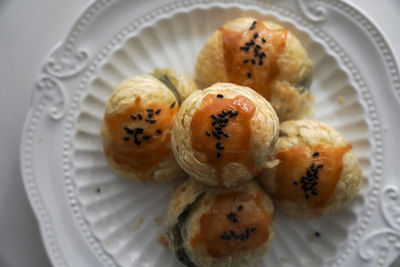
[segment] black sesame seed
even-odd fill
[[[235,110],[237,111],[234,111],[233,115],[236,116],[239,114],[239,111]]]
[[[248,78],[251,78],[251,73],[249,71],[247,74]]]
[[[255,47],[256,50],[261,49],[261,46],[258,44],[256,44]]]
[[[139,120],[142,120],[142,116],[139,112],[137,116]]]
[[[263,65],[263,61],[261,60],[259,60],[259,65],[262,66]]]
[[[216,120],[217,118],[215,114],[212,114],[211,117],[212,118]]]
[[[222,237],[220,238],[226,240],[226,238],[224,234],[223,234],[219,237]]]
[[[219,140],[221,138],[217,133],[216,131],[212,131],[212,134]]]
[[[227,114],[231,114],[233,112],[230,108],[226,113]]]
[[[241,240],[245,240],[245,235],[243,234],[241,234],[240,238]]]
[[[136,134],[140,134],[143,133],[144,129],[142,128],[135,128],[135,132]]]
[[[267,57],[266,56],[265,52],[262,51],[259,56],[261,60],[263,57]]]
[[[225,117],[225,115],[221,113],[220,114],[219,112],[218,117],[223,118]]]
[[[158,115],[161,111],[161,109],[157,109],[155,112],[155,114],[157,114]]]
[[[310,167],[312,169],[314,169],[315,165],[315,163],[313,161]]]
[[[222,128],[220,126],[216,126],[215,129],[215,130],[220,131]]]
[[[146,112],[153,113],[154,110],[151,108],[150,108],[145,111],[148,111]]]
[[[156,130],[157,133],[161,134],[162,132],[158,127]]]
[[[218,126],[222,128],[226,126],[226,123],[222,123]]]
[[[124,137],[123,140],[125,141],[129,141],[131,139],[128,137]]]
[[[318,191],[317,193],[314,189],[312,192],[313,195],[318,195]]]
[[[248,51],[250,47],[248,46],[242,46],[241,45],[240,50],[243,50]]]
[[[227,133],[223,132],[222,134],[226,137],[228,138],[229,136]]]
[[[246,63],[250,60],[248,59],[246,59],[242,62]]]
[[[253,35],[254,40],[255,39],[260,35],[256,32],[254,35]]]
[[[318,150],[317,152],[314,153],[313,156],[314,157],[318,156],[319,154]]]
[[[251,26],[250,29],[251,30],[253,30],[255,28],[257,21],[254,21]]]
[[[262,42],[265,43],[266,41],[266,39],[264,38],[262,38]]]
[[[234,230],[230,230],[230,234],[233,236],[235,236],[235,231]]]
[[[218,159],[221,155],[221,153],[219,152],[217,152],[216,156]]]
[[[207,136],[211,136],[211,134],[208,130],[206,131],[205,132]]]
[[[237,209],[239,211],[243,209],[243,206],[241,205],[239,205]]]
[[[135,139],[134,143],[138,146],[142,143],[140,141]]]
[[[223,134],[223,131],[222,130],[218,130],[217,133],[219,135]]]
[[[131,113],[131,118],[134,120],[136,120],[136,115],[132,114]]]
[[[216,143],[216,148],[220,150],[223,150],[224,148],[224,146],[219,142]]]
[[[307,194],[305,194],[305,198],[306,200],[309,199],[309,195]]]
[[[256,61],[253,59],[251,59],[252,64],[256,64]]]
[[[252,232],[255,232],[257,228],[256,226],[252,226],[251,229]]]
[[[325,166],[323,164],[319,164],[317,167],[317,168],[321,168]]]
[[[143,140],[147,140],[151,138],[151,135],[143,135]]]
[[[176,102],[173,102],[170,107],[171,108],[173,108],[175,106]]]
[[[313,234],[317,237],[320,237],[321,234],[317,231]]]
[[[225,97],[221,94],[218,94],[217,97],[218,98],[222,98]]]
[[[312,176],[310,169],[309,170],[308,168],[306,173],[308,177]]]
[[[255,44],[254,40],[252,40],[250,41],[245,43],[246,46],[251,46]]]
[[[298,183],[295,179],[293,182],[294,185],[298,185]]]
[[[149,113],[148,116],[148,118],[152,118],[153,114],[154,113]]]

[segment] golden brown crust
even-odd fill
[[[308,218],[316,217],[341,210],[345,205],[351,201],[358,192],[362,183],[361,174],[361,169],[357,158],[352,149],[346,149],[349,145],[342,135],[337,131],[325,123],[311,120],[300,120],[298,121],[286,121],[280,125],[280,137],[276,144],[274,155],[282,151],[287,151],[296,147],[304,147],[311,148],[322,144],[335,149],[345,149],[341,162],[339,162],[342,166],[336,186],[327,204],[317,208],[317,207],[312,208],[305,198],[295,202],[283,199],[273,199],[280,209],[293,216]],[[271,195],[274,198],[278,190],[277,181],[277,162],[268,168],[265,168],[258,177],[259,182]],[[295,185],[291,185],[290,190],[294,189]],[[270,160],[275,160],[273,156]],[[312,197],[310,191],[310,198]]]
[[[169,232],[170,248],[177,253],[184,254],[187,259],[197,266],[248,266],[254,263],[267,251],[274,234],[272,219],[274,210],[271,200],[262,188],[254,181],[249,182],[235,188],[206,187],[194,180],[188,179],[176,188],[172,196],[168,211],[167,221]],[[242,238],[229,237],[221,238],[222,234],[231,235],[231,230],[236,230],[235,235],[243,234]],[[233,211],[237,222],[233,223],[233,217],[227,218],[226,213]],[[179,230],[181,242],[177,247],[176,238],[177,228]],[[184,220],[177,218],[186,212]],[[214,234],[216,240],[210,242]],[[214,218],[214,220],[203,222],[207,219]],[[244,229],[249,226],[248,234]]]
[[[254,177],[249,168],[237,162],[229,162],[226,166],[222,166],[222,170],[219,174],[217,169],[208,163],[207,158],[204,153],[200,153],[193,148],[191,127],[192,119],[195,113],[199,108],[204,98],[208,95],[213,95],[222,94],[226,98],[231,99],[239,96],[243,96],[252,101],[255,107],[255,112],[250,122],[251,138],[250,137],[251,162],[257,168],[261,169],[268,155],[270,154],[277,137],[278,121],[275,111],[267,101],[250,88],[227,83],[218,83],[205,90],[200,90],[193,93],[182,105],[174,121],[171,142],[175,157],[182,168],[194,178],[208,185],[222,185],[219,183],[222,179],[224,186],[233,186],[239,183],[250,180]],[[210,142],[219,141],[210,136]],[[204,129],[200,132],[203,134],[206,129]]]
[[[308,90],[313,70],[313,64],[309,58],[307,53],[297,38],[287,31],[286,44],[282,51],[277,56],[277,66],[279,69],[279,74],[271,81],[272,93],[268,99],[276,110],[281,121],[291,119],[301,118],[307,111],[312,101],[312,97]],[[200,88],[205,88],[217,82],[233,82],[230,77],[225,62],[223,40],[223,35],[221,30],[216,30],[210,37],[203,47],[198,56],[195,68],[195,79]],[[235,32],[247,31],[256,19],[250,17],[246,17],[233,20],[226,23],[220,28]],[[270,29],[275,30],[285,30],[282,26],[268,21],[261,22]],[[253,67],[258,68],[258,62]],[[269,46],[266,42],[261,44]],[[243,43],[249,41],[243,39]],[[281,82],[286,82],[283,86]]]
[[[176,97],[166,85],[156,78],[149,74],[143,74],[121,82],[114,91],[107,103],[104,117],[101,128],[101,135],[105,154],[110,167],[117,173],[123,177],[136,182],[149,181],[163,182],[185,176],[185,174],[176,162],[174,157],[170,148],[170,132],[172,125],[172,120],[178,108],[178,104],[172,110],[170,107],[172,103],[176,102]],[[195,89],[193,81],[188,81],[189,77],[167,69],[168,70],[157,70],[163,73],[167,73],[176,84],[178,91],[183,93],[182,98]],[[133,136],[124,132],[124,126],[133,128],[139,127],[144,129],[144,133],[138,137],[141,144],[136,147],[133,145]],[[152,119],[158,119],[155,123],[145,124],[146,108],[154,106],[160,107],[162,111],[158,114],[153,114]],[[146,156],[145,151],[138,151],[146,145],[149,146],[151,142],[153,148],[159,152],[154,159],[154,164],[151,163],[150,155]],[[134,114],[140,113],[144,116],[143,120],[133,120],[129,111],[135,111]],[[149,165],[148,168],[142,168],[141,164],[132,164],[136,161],[144,160],[145,158],[149,158],[148,162],[143,162],[143,165]],[[146,140],[142,139],[144,134],[151,134],[151,139]],[[160,133],[156,132],[157,128],[162,128]],[[121,141],[122,138],[127,138],[126,142]],[[140,159],[134,159],[136,154]],[[162,142],[159,146],[156,142]]]

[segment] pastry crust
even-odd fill
[[[143,74],[121,82],[114,91],[107,103],[101,129],[101,134],[104,151],[110,167],[119,175],[132,181],[138,182],[147,181],[164,182],[186,176],[183,171],[176,162],[170,147],[170,134],[173,119],[178,109],[177,98],[168,86],[150,74]],[[167,75],[175,87],[181,99],[185,98],[196,89],[195,83],[187,75],[181,74],[169,69],[156,69],[155,72],[161,75]],[[146,153],[145,148],[152,149],[161,154],[152,153]],[[150,118],[147,108],[155,107]],[[143,132],[136,134],[136,128],[142,128]],[[159,108],[161,109],[159,114],[153,113]],[[142,119],[137,118],[140,112]],[[135,120],[131,117],[131,113],[135,116]],[[174,108],[169,107],[175,102]],[[144,135],[151,136],[148,140]],[[127,131],[125,127],[129,128],[131,132]],[[140,162],[135,165],[135,161]],[[122,141],[123,137],[127,139]]]
[[[270,198],[265,192],[254,180],[234,188],[208,187],[192,179],[188,179],[177,187],[173,193],[168,209],[167,219],[169,248],[176,253],[179,259],[188,266],[230,266],[235,267],[252,265],[267,252],[274,235],[272,219],[274,209]],[[239,234],[241,227],[245,229],[246,225],[249,229],[247,236],[244,230],[241,238],[235,236]],[[210,214],[217,219],[203,224]],[[215,255],[215,250],[228,254],[224,255]],[[224,208],[221,210],[220,199],[224,199]],[[238,242],[239,246],[233,246],[233,242]],[[233,214],[237,219],[236,224],[233,220]],[[234,212],[228,216],[224,212]],[[235,235],[230,233],[236,229]],[[206,236],[200,236],[205,233],[209,234]],[[214,234],[216,239],[211,239]]]
[[[258,180],[263,187],[269,192],[279,208],[289,214],[297,217],[312,218],[339,211],[354,198],[359,191],[362,182],[361,169],[358,159],[349,145],[341,133],[325,123],[312,120],[300,120],[296,121],[288,121],[281,123],[280,128],[279,138],[276,144],[274,152],[275,156],[271,157],[267,167],[259,175]],[[335,164],[341,164],[342,168],[337,182],[334,188],[330,188],[333,192],[328,201],[325,205],[318,207],[311,207],[305,198],[297,201],[292,201],[281,197],[277,197],[278,185],[277,168],[281,162],[276,157],[277,153],[288,150],[295,147],[304,146],[308,148],[322,144],[337,149],[349,147],[344,152],[340,162]],[[320,172],[319,181],[316,188],[318,194],[318,188],[332,178],[326,174]],[[299,191],[302,185],[299,181],[298,185],[291,184],[280,190],[292,190],[295,186]],[[310,199],[314,196],[309,192]],[[314,159],[318,159],[318,156],[313,156]],[[296,177],[290,178],[295,179]]]
[[[229,83],[218,83],[204,90],[199,90],[190,95],[182,105],[174,121],[171,140],[173,152],[178,162],[183,169],[195,179],[208,185],[215,186],[217,185],[230,187],[249,180],[258,174],[276,142],[279,122],[275,112],[270,104],[253,90],[249,88]],[[249,138],[249,147],[243,151],[240,146],[231,151],[237,160],[228,161],[224,161],[224,154],[230,147],[220,150],[222,162],[227,165],[217,165],[211,164],[207,154],[200,152],[194,148],[193,131],[191,127],[196,111],[201,110],[203,106],[202,102],[210,96],[216,97],[219,94],[223,95],[224,99],[233,99],[236,97],[245,97],[255,107],[255,111],[253,115],[249,120],[249,136],[245,136],[241,139],[237,139],[239,143],[243,138]],[[209,138],[205,134],[206,128],[197,129],[206,138],[206,142],[204,146],[212,144],[211,150],[215,149],[216,142],[222,143],[232,141],[234,137],[244,132],[248,128],[228,128],[230,122],[228,122],[226,128],[221,129],[231,136],[228,138],[221,135],[221,139],[217,140],[212,132],[214,128],[209,128]],[[246,157],[244,153],[248,153],[248,163],[253,166],[252,168],[241,163],[240,156]],[[210,125],[213,120],[208,113],[202,120],[208,120]],[[238,118],[245,115],[239,113]],[[212,161],[216,155],[212,154]],[[229,105],[224,109],[226,110],[230,107]]]
[[[250,65],[249,73],[261,69],[265,73],[270,74],[277,68],[278,70],[273,79],[264,83],[265,88],[254,88],[247,84],[249,80],[239,82],[239,84],[249,86],[259,92],[270,86],[271,93],[267,98],[275,109],[281,121],[301,118],[308,113],[313,98],[308,90],[312,79],[313,67],[313,63],[309,58],[307,52],[296,37],[291,32],[287,31],[285,44],[282,50],[272,49],[268,39],[266,42],[261,42],[262,35],[252,39],[257,44],[262,46],[261,51],[265,50],[267,55],[263,61],[267,61],[269,57],[275,57],[274,65],[267,66],[267,64],[261,65],[256,56],[256,60],[252,66],[251,61],[244,63],[243,60],[251,60],[254,46],[250,46],[247,54],[240,55],[243,51],[238,48],[242,45],[251,40],[243,39],[246,37],[237,37],[242,39],[235,51],[236,55],[243,58],[235,68],[246,68]],[[285,30],[282,26],[268,21],[258,21],[250,16],[229,21],[211,35],[199,54],[195,68],[195,79],[198,84],[199,88],[205,88],[217,82],[237,82],[232,80],[228,72],[224,47],[224,39],[222,29],[233,32],[249,32],[254,21],[261,23],[270,30]]]

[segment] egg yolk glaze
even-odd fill
[[[255,196],[245,192],[231,192],[218,194],[208,212],[200,216],[200,229],[193,237],[190,242],[191,246],[196,250],[203,246],[211,257],[218,258],[222,258],[248,251],[263,245],[269,240],[270,234],[270,228],[272,221],[272,217],[267,211],[263,205],[263,198],[264,192],[260,191]]]
[[[343,155],[351,149],[351,145],[341,146],[336,146],[321,143],[311,146],[294,146],[287,150],[277,152],[276,157],[280,162],[276,169],[275,180],[277,187],[277,191],[271,196],[277,200],[285,200],[295,202],[304,200],[311,209],[320,210],[326,206],[334,193],[338,182],[341,176],[343,165]]]
[[[133,104],[119,114],[105,114],[104,120],[107,125],[111,138],[111,142],[105,150],[106,155],[110,157],[116,163],[133,169],[144,174],[143,177],[148,177],[148,171],[162,161],[164,158],[172,153],[171,149],[169,145],[173,119],[178,110],[178,105],[174,102],[167,106],[156,102],[151,103],[150,105],[145,107],[141,105],[141,97],[137,96]]]
[[[216,95],[212,94],[208,94],[203,99],[199,107],[195,112],[191,121],[191,143],[194,150],[205,155],[208,163],[216,169],[219,180],[219,185],[224,186],[222,175],[223,168],[230,163],[238,163],[248,168],[254,177],[260,170],[255,164],[252,153],[251,144],[251,138],[252,134],[251,127],[251,120],[256,110],[253,102],[246,97],[241,95],[235,96],[233,99],[227,98],[220,94]]]
[[[228,30],[222,27],[220,30],[222,37],[225,67],[228,75],[229,81],[238,84],[250,87],[270,101],[272,93],[272,84],[281,72],[277,61],[280,54],[286,46],[287,33],[287,29],[270,29],[261,21],[254,21],[251,27],[247,30],[239,32]]]

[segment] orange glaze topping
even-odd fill
[[[104,119],[109,131],[112,140],[106,149],[106,154],[110,157],[118,164],[131,168],[144,174],[170,154],[171,150],[169,146],[170,138],[170,133],[174,116],[178,110],[178,105],[172,106],[161,105],[155,101],[145,108],[141,104],[141,97],[137,96],[133,104],[122,112],[117,114],[106,114]]]
[[[207,250],[209,255],[215,258],[221,258],[230,256],[253,249],[262,245],[269,240],[270,232],[270,226],[272,222],[272,218],[263,205],[263,192],[261,191],[255,196],[245,192],[238,192],[222,193],[216,196],[215,201],[209,212],[202,215],[200,219],[200,230],[194,236],[191,241],[191,246],[196,250],[199,245],[203,245]]]
[[[221,94],[215,95],[209,94],[204,97],[200,106],[193,115],[190,126],[192,135],[191,140],[192,146],[195,151],[205,154],[209,164],[215,168],[219,177],[219,186],[225,186],[221,175],[224,166],[232,162],[239,163],[249,169],[254,177],[260,171],[255,165],[250,144],[251,138],[251,119],[255,112],[255,107],[251,100],[244,96],[239,95],[231,99],[223,97]],[[223,117],[222,111],[230,113]],[[212,124],[219,120],[220,123]],[[219,131],[217,127],[222,127]]]
[[[338,147],[320,143],[311,147],[305,146],[294,146],[287,150],[278,152],[276,158],[280,160],[280,164],[277,167],[275,178],[277,186],[277,190],[273,197],[278,200],[301,201],[306,201],[309,207],[313,209],[320,209],[326,206],[331,198],[341,175],[343,164],[343,155],[351,149],[351,145],[341,146]]]
[[[228,30],[224,28],[220,28],[220,32],[222,33],[224,56],[225,65],[230,82],[251,87],[269,101],[272,93],[272,83],[278,76],[280,72],[279,66],[277,61],[280,54],[286,45],[287,33],[287,29],[270,29],[266,27],[262,21],[255,21],[249,30],[238,32]]]

